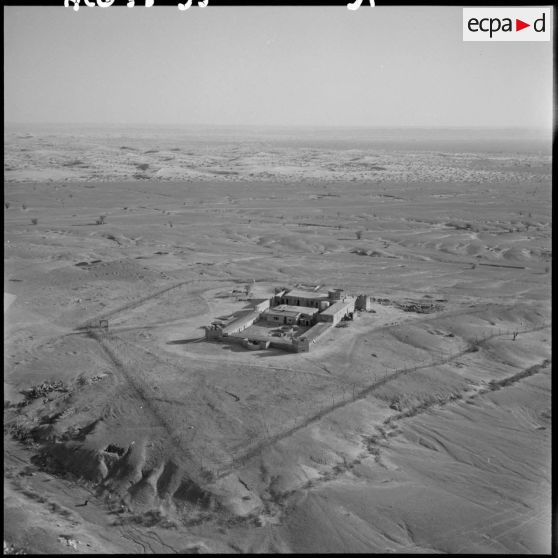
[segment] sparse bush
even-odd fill
[[[128,517],[121,517],[115,520],[114,525],[123,525],[134,524],[147,527],[157,526],[162,528],[171,529],[177,529],[177,524],[169,520],[158,510],[150,510],[142,514],[135,514]]]
[[[19,548],[12,544],[8,543],[4,540],[3,547],[3,554],[8,555],[23,555],[29,553],[23,548]]]
[[[13,422],[5,426],[5,431],[11,435],[12,439],[17,440],[24,443],[29,444],[33,442],[33,436],[31,432],[32,426],[27,422],[25,418],[19,417]]]
[[[32,217],[31,222],[33,225],[37,225],[38,224],[38,220],[37,218],[33,218]]]
[[[40,384],[31,387],[31,388],[20,391],[28,400],[32,400],[40,398],[45,396],[50,393],[54,391],[65,392],[69,392],[68,388],[63,381],[46,380]]]
[[[357,231],[356,232],[356,238],[359,240],[361,240],[363,235],[363,231],[361,230]]]
[[[83,166],[83,161],[79,160],[80,159],[76,159],[74,160],[65,162],[64,164],[63,162],[63,166],[67,167],[82,166]]]
[[[213,482],[216,478],[216,477],[215,473],[211,470],[210,469],[202,468],[200,472],[200,476],[205,482],[209,483]]]
[[[395,410],[400,412],[402,410],[400,400],[399,402],[399,398],[397,395],[391,402],[389,406],[392,410]]]
[[[9,202],[5,202],[5,206],[7,210],[8,208],[9,210],[10,204]]]
[[[96,220],[96,224],[99,225],[105,224],[106,215],[102,215]]]
[[[77,385],[80,387],[82,387],[88,384],[89,382],[86,376],[79,376],[76,381]]]
[[[27,206],[24,204],[22,204],[22,209],[25,210],[27,209]]]

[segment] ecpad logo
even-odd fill
[[[501,19],[497,18],[484,18],[479,20],[476,18],[471,18],[468,22],[468,27],[469,31],[474,32],[482,31],[483,32],[489,32],[490,39],[494,35],[492,34],[499,31],[506,32],[513,31],[512,20],[508,18]],[[533,26],[534,30],[537,32],[544,32],[546,27],[545,14],[543,13],[541,18],[535,20]],[[515,17],[515,31],[519,31],[530,26],[531,25]]]
[[[552,20],[551,8],[463,8],[463,41],[550,41],[550,28]]]

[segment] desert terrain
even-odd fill
[[[247,552],[550,553],[551,387],[551,140],[533,132],[476,130],[346,130],[127,128],[5,127],[4,178],[4,551],[12,553],[242,553]],[[346,327],[334,328],[308,353],[289,353],[274,349],[255,351],[204,339],[204,325],[248,307],[246,292],[296,286],[339,288],[373,297],[371,312],[362,312]]]

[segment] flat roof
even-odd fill
[[[291,305],[282,304],[271,308],[267,311],[277,311],[282,313],[285,312],[294,312],[304,314],[312,315],[320,311],[319,309],[305,306],[301,306]]]
[[[348,306],[349,306],[355,301],[351,300],[346,300],[348,301],[340,301],[336,302],[330,306],[322,312],[320,313],[323,315],[332,315],[342,310]]]
[[[298,317],[302,312],[296,309],[301,307],[282,305],[281,306],[277,306],[266,310],[262,313],[269,315],[278,315],[285,316]]]
[[[320,291],[316,292],[312,291],[307,291],[299,289],[293,289],[282,295],[284,296],[301,298],[312,299],[328,299],[329,295],[326,293]]]

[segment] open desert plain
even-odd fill
[[[75,553],[242,553],[247,552],[550,553],[551,320],[551,139],[525,130],[433,130],[193,128],[118,128],[22,126],[5,130],[4,251],[4,550],[8,552]],[[241,344],[206,338],[206,327],[250,309],[254,301],[292,287],[307,291],[336,289],[370,297],[370,305],[313,343],[309,352],[288,352],[274,346],[251,351]]]

